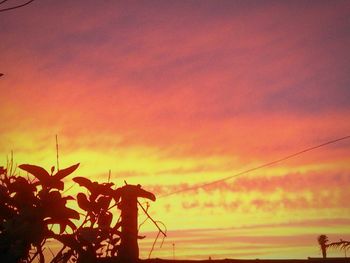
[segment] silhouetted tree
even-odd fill
[[[326,258],[327,256],[327,247],[328,237],[325,235],[320,235],[318,238],[318,242],[320,246],[322,253],[323,258]]]
[[[346,253],[347,249],[350,249],[350,241],[348,241],[340,239],[340,241],[336,242],[334,242],[327,244],[327,249],[328,247],[331,248],[335,248],[340,250],[344,250],[345,254],[346,257]]]

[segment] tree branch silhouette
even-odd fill
[[[20,8],[25,6],[28,5],[34,1],[35,0],[30,0],[24,3],[19,5],[6,8],[0,9],[0,12],[8,11]],[[2,4],[8,1],[9,0],[2,0],[4,1],[0,2],[0,4]]]
[[[0,4],[2,4],[8,1],[9,0],[4,0],[0,2]]]

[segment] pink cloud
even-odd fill
[[[193,187],[197,188],[194,190],[202,189],[209,193],[219,190],[220,191],[229,191],[237,193],[245,193],[253,191],[255,192],[270,193],[279,190],[285,193],[292,192],[301,192],[305,191],[316,192],[324,190],[330,190],[341,189],[350,185],[350,178],[346,172],[325,171],[325,172],[294,173],[281,176],[265,176],[262,174],[261,176],[249,177],[242,175],[234,179],[211,184],[211,185],[201,187],[201,184],[196,185],[184,184],[170,186],[160,185],[148,185],[156,192],[161,195],[171,192],[175,192],[187,189]]]
[[[325,209],[336,208],[347,209],[349,206],[348,201],[350,197],[347,189],[350,185],[350,179],[345,172],[326,172],[318,172],[287,174],[283,176],[275,176],[269,177],[263,176],[250,178],[243,175],[232,182],[226,181],[202,187],[196,187],[196,185],[184,184],[166,186],[162,185],[148,185],[147,188],[152,190],[160,198],[167,198],[167,193],[175,193],[179,195],[189,195],[194,196],[201,190],[210,195],[219,190],[222,194],[233,192],[237,196],[233,199],[217,202],[193,198],[189,201],[183,202],[181,206],[185,209],[210,209],[219,207],[229,211],[239,209],[252,210],[256,209],[264,211],[286,210],[290,211],[307,209]],[[256,197],[248,201],[243,198],[248,193],[254,193]],[[271,199],[270,196],[276,193],[280,193],[278,198]]]

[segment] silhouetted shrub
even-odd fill
[[[79,164],[74,165],[66,169],[61,170],[54,174],[54,168],[51,169],[51,175],[45,170],[39,166],[23,164],[19,167],[35,176],[39,180],[33,181],[19,176],[8,174],[7,169],[0,167],[0,193],[1,197],[0,206],[0,252],[3,262],[17,262],[21,260],[30,260],[31,257],[29,252],[33,247],[36,251],[35,256],[39,255],[40,262],[44,262],[44,256],[42,252],[42,248],[47,238],[51,236],[50,224],[60,224],[60,233],[63,233],[68,225],[74,231],[77,226],[70,220],[75,219],[79,219],[79,213],[65,206],[68,200],[73,200],[72,196],[63,197],[61,193],[64,185],[62,179],[71,173],[77,168]]]
[[[81,192],[77,195],[76,199],[71,196],[63,196],[64,184],[63,179],[77,169],[79,164],[57,171],[52,167],[51,174],[41,167],[35,165],[23,164],[18,167],[37,178],[34,180],[8,173],[8,169],[0,166],[0,246],[1,262],[29,262],[38,256],[40,262],[45,262],[43,248],[47,239],[53,238],[62,243],[63,247],[55,256],[51,262],[67,262],[71,259],[78,262],[93,262],[100,257],[117,257],[120,240],[120,222],[116,222],[112,227],[113,215],[109,210],[112,200],[117,204],[120,198],[112,188],[113,183],[98,183],[82,177],[77,177],[72,180],[88,190],[88,194]],[[84,218],[81,224],[77,226],[81,214],[65,205],[71,200],[76,200],[78,205],[82,209]],[[59,234],[52,231],[52,225],[59,225]],[[67,233],[67,226],[70,230],[70,234]]]

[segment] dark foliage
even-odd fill
[[[71,209],[66,206],[67,200],[73,200],[71,196],[63,197],[60,191],[64,189],[62,179],[71,173],[77,168],[79,164],[75,165],[63,170],[59,171],[54,175],[50,174],[42,168],[37,166],[24,164],[19,167],[35,176],[40,181],[34,182],[26,178],[7,173],[7,169],[0,167],[0,253],[2,256],[2,262],[9,262],[28,261],[32,260],[30,252],[33,248],[36,251],[34,255],[39,257],[40,262],[44,262],[44,256],[42,250],[45,241],[50,237],[52,232],[50,229],[52,224],[60,224],[60,233],[63,233],[68,225],[73,230],[77,229],[71,219],[79,219],[79,213]],[[54,169],[50,171],[53,173]]]
[[[85,213],[85,219],[79,228],[71,234],[53,236],[69,248],[68,252],[72,257],[76,258],[78,262],[94,262],[97,258],[106,257],[112,257],[117,256],[120,238],[120,223],[118,222],[112,226],[113,215],[110,211],[110,205],[115,196],[115,190],[112,189],[113,183],[106,183],[100,184],[96,182],[91,182],[90,180],[83,177],[76,177],[72,179],[81,186],[86,188],[90,194],[78,193],[77,198],[78,205]]]
[[[120,219],[113,223],[113,215],[109,210],[118,204],[120,197],[117,190],[112,189],[113,183],[97,183],[83,177],[76,177],[72,179],[89,193],[79,192],[75,198],[63,195],[64,185],[63,179],[72,173],[78,168],[79,164],[55,172],[53,166],[50,174],[43,168],[35,165],[23,164],[18,167],[34,176],[34,180],[8,173],[8,169],[0,167],[0,248],[1,262],[32,262],[35,257],[39,257],[39,262],[45,262],[43,251],[47,239],[55,239],[62,244],[62,248],[55,256],[51,262],[67,262],[71,260],[77,262],[96,262],[98,258],[117,257],[120,243]],[[82,213],[78,212],[66,206],[68,201],[76,201]],[[59,225],[59,232],[55,232],[51,229],[55,225]],[[79,221],[81,214],[83,218]]]

